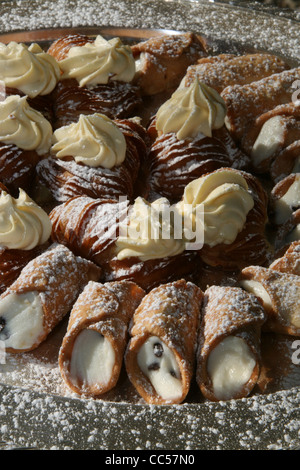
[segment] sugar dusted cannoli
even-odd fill
[[[64,245],[54,244],[43,253],[31,261],[24,267],[16,281],[0,296],[0,340],[4,342],[6,350],[13,353],[29,351],[37,348],[53,329],[71,309],[74,302],[86,283],[90,280],[98,280],[100,276],[100,269],[91,262],[76,256]]]
[[[247,293],[238,287],[212,286],[205,291],[202,309],[202,321],[199,331],[199,340],[197,356],[197,370],[196,379],[202,393],[205,397],[212,401],[235,399],[248,396],[254,387],[258,379],[260,371],[260,338],[261,326],[265,320],[265,312],[256,297]]]
[[[188,68],[181,85],[189,86],[196,76],[200,80],[220,93],[228,86],[237,85],[242,85],[256,81],[266,77],[272,74],[280,72],[290,68],[283,60],[276,56],[271,54],[266,54],[257,53],[253,54],[246,54],[237,56],[233,54],[222,54],[205,58],[199,59],[196,64],[192,65]]]
[[[134,312],[144,295],[144,291],[132,282],[125,281],[102,284],[91,281],[87,285],[72,308],[67,331],[62,343],[59,355],[59,365],[63,379],[72,390],[79,394],[95,396],[101,395],[114,387],[118,380],[123,362],[123,357],[126,345],[128,326]]]
[[[300,208],[300,173],[293,173],[288,176],[284,178],[279,182],[275,185],[271,192],[270,203],[271,208],[273,215],[273,220],[276,225],[284,224],[290,217],[294,211]]]
[[[274,332],[299,336],[300,334],[300,277],[297,275],[289,274],[272,269],[256,266],[250,266],[242,270],[240,284],[246,290],[256,295],[261,302],[267,314],[267,320],[263,328]]]
[[[127,348],[125,359],[128,376],[138,392],[147,403],[160,404],[180,403],[184,400],[189,390],[193,372],[196,337],[200,313],[200,308],[202,300],[202,291],[196,286],[183,280],[161,285],[145,296],[134,315],[131,330],[131,339]]]
[[[174,89],[178,86],[185,73],[188,66],[194,63],[200,58],[207,56],[205,39],[198,35],[189,32],[187,33],[172,35],[161,35],[131,46],[132,52],[136,62],[136,75],[134,80],[140,88],[143,95],[152,95]]]
[[[295,241],[291,243],[287,250],[282,254],[282,256],[274,260],[270,265],[270,269],[281,272],[289,274],[300,275],[300,239],[299,241]]]

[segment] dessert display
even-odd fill
[[[18,356],[38,350],[58,327],[63,331],[56,360],[65,394],[104,401],[125,380],[136,399],[149,404],[172,405],[196,401],[223,402],[259,394],[265,363],[266,334],[298,338],[300,332],[299,229],[300,225],[299,148],[300,137],[299,110],[292,98],[294,82],[300,78],[300,71],[275,55],[264,53],[211,55],[206,40],[193,33],[161,35],[144,41],[127,44],[119,39],[72,34],[59,37],[44,50],[37,44],[0,44],[0,78],[5,84],[0,103],[0,209],[0,338],[9,354]]]

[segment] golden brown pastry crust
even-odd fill
[[[243,338],[246,342],[256,360],[256,364],[249,380],[239,392],[231,398],[237,399],[248,396],[254,387],[258,379],[260,371],[260,337],[261,327],[265,320],[265,314],[261,306],[256,297],[247,293],[238,287],[218,286],[211,286],[204,293],[204,297],[202,307],[202,320],[199,331],[196,379],[199,387],[203,395],[211,401],[218,401],[214,393],[211,379],[207,370],[207,363],[209,356],[212,351],[222,340],[231,335]]]
[[[129,323],[135,310],[146,293],[134,283],[126,281],[119,282],[102,284],[95,282],[89,282],[78,298],[73,307],[71,312],[66,333],[63,339],[59,354],[59,366],[62,377],[68,386],[76,393],[91,396],[98,396],[112,389],[117,384],[123,362],[123,358],[127,340]],[[80,381],[76,383],[72,378],[70,371],[70,366],[74,344],[77,337],[84,329],[96,331],[108,339],[113,347],[115,355],[115,360],[112,373],[111,378],[107,384],[95,384],[91,386]]]
[[[289,274],[300,275],[300,239],[299,241],[295,241],[290,244],[287,249],[282,255],[282,256],[276,259],[270,264],[269,268],[281,272]]]
[[[192,283],[188,283],[183,279],[172,283],[162,284],[143,298],[133,317],[132,326],[130,331],[131,339],[128,345],[125,357],[126,370],[129,378],[139,393],[147,403],[160,404],[180,403],[184,400],[189,390],[193,373],[197,330],[199,321],[202,298],[202,291]],[[137,354],[141,346],[151,336],[157,336],[171,349],[175,356],[180,370],[183,389],[181,397],[168,402],[158,395],[148,379],[142,372],[137,363]]]

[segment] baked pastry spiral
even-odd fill
[[[55,154],[47,159],[42,160],[37,166],[36,170],[40,181],[43,185],[47,186],[55,200],[59,202],[64,202],[71,198],[78,196],[86,196],[96,198],[118,199],[121,196],[127,196],[131,201],[138,186],[137,179],[147,152],[147,142],[146,131],[139,123],[132,120],[115,120],[114,123],[123,135],[125,140],[126,152],[124,160],[121,164],[108,168],[101,166],[92,167],[77,161],[70,157],[57,158]]]

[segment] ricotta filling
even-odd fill
[[[241,337],[229,336],[220,342],[213,350],[210,354],[207,363],[207,371],[212,381],[214,394],[218,400],[225,400],[233,398],[240,392],[251,377],[256,363],[254,357],[247,344]]]
[[[11,293],[4,297],[0,302],[0,341],[4,342],[6,348],[11,348],[17,350],[29,349],[37,343],[44,332],[43,318],[44,314],[42,305],[38,291],[33,291],[21,294]]]
[[[154,335],[146,340],[140,349],[137,355],[137,361],[141,370],[151,383],[157,394],[165,400],[173,400],[181,397],[183,392],[180,370],[174,354],[168,346],[159,338]]]
[[[76,384],[81,383],[88,386],[102,385],[103,386],[107,385],[111,379],[113,369],[115,362],[115,353],[111,343],[108,339],[96,331],[89,329],[84,329],[78,335],[74,343],[71,360],[70,369],[71,380]]]

